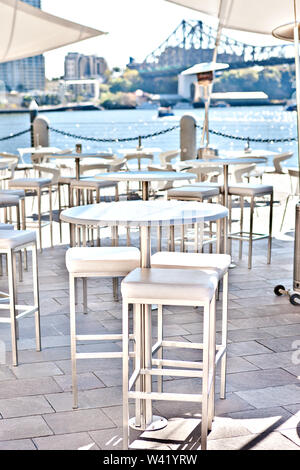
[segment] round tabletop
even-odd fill
[[[62,212],[60,218],[65,222],[77,225],[88,225],[131,226],[136,227],[149,226],[159,226],[182,225],[205,222],[206,221],[215,221],[228,216],[228,210],[223,206],[218,204],[194,202],[190,201],[122,201],[116,202],[95,204],[70,208]]]
[[[183,173],[170,171],[122,171],[116,172],[103,173],[95,175],[95,178],[100,179],[104,179],[112,181],[138,181],[140,182],[145,181],[149,182],[154,181],[166,181],[185,180],[196,179],[197,176],[191,173]]]
[[[122,148],[118,150],[119,153],[124,154],[137,154],[137,156],[140,154],[148,153],[152,153],[161,152],[161,148],[155,147],[149,148],[143,147],[139,149],[137,148]]]
[[[225,150],[227,151],[220,150],[219,152],[219,156],[222,157],[231,158],[229,157],[236,158],[248,158],[255,157],[253,158],[262,157],[272,157],[278,155],[278,152],[273,152],[275,151],[261,149],[261,150],[254,149],[249,152],[245,152],[244,150]]]
[[[99,158],[112,160],[114,159],[114,155],[113,154],[93,153],[69,153],[67,154],[55,154],[51,155],[52,158],[59,159],[73,159],[77,158],[78,159],[95,158]]]
[[[253,156],[253,158],[250,156],[243,157],[235,158],[222,157],[218,158],[206,159],[197,159],[181,161],[178,165],[182,168],[185,166],[190,166],[195,167],[215,165],[223,166],[232,165],[236,165],[256,163],[263,163],[266,161],[264,157],[259,157]]]

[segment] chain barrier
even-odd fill
[[[165,134],[174,130],[180,128],[180,125],[176,125],[169,128],[149,134],[132,137],[116,138],[104,138],[88,137],[71,133],[64,131],[51,127],[49,127],[49,130],[62,135],[80,140],[85,140],[94,142],[113,143],[135,141],[139,141],[142,139],[146,139],[159,136]],[[286,143],[298,140],[296,137],[280,138],[265,138],[246,137],[227,134],[223,132],[210,129],[208,133],[225,138],[229,138],[233,140],[245,141],[245,142],[268,143]],[[196,128],[203,130],[203,126],[196,124]]]
[[[48,129],[52,131],[62,135],[80,140],[84,140],[96,142],[111,143],[125,142],[134,141],[139,141],[142,139],[146,139],[162,135],[172,131],[180,127],[180,125],[175,125],[175,126],[159,131],[155,132],[151,134],[135,136],[136,137],[118,138],[105,138],[87,137],[79,135],[74,134],[64,131],[50,127]]]
[[[0,142],[3,141],[4,141],[18,137],[30,132],[30,128],[25,130],[14,134],[10,134],[9,136],[2,137],[0,138]]]
[[[222,132],[209,129],[209,133],[218,136],[226,138],[229,138],[233,140],[238,140],[247,142],[268,143],[285,143],[294,141],[298,141],[296,137],[282,138],[265,138],[267,139],[260,138],[248,137],[236,136],[228,134]],[[203,126],[196,124],[196,127],[202,130],[203,130]]]
[[[111,143],[125,142],[134,141],[141,141],[141,139],[146,139],[156,137],[171,132],[176,129],[180,128],[180,125],[176,125],[169,128],[149,134],[136,136],[132,137],[116,138],[103,138],[89,137],[78,135],[51,127],[49,127],[49,130],[62,135],[80,140],[84,140],[96,142]],[[233,135],[211,129],[209,129],[209,133],[220,137],[247,142],[266,143],[286,143],[290,142],[297,141],[297,137],[277,138],[265,138],[246,137]],[[23,135],[30,132],[30,128],[4,137],[0,137],[0,142],[15,138]],[[203,126],[196,124],[196,128],[203,130]]]

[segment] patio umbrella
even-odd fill
[[[104,34],[100,31],[57,17],[18,0],[0,0],[0,62],[5,62],[24,58],[34,56],[53,49]]]
[[[298,151],[299,182],[300,184],[300,71],[299,48],[299,30],[300,0],[208,0],[165,0],[200,12],[217,18],[219,21],[216,44],[213,60],[216,60],[218,43],[222,29],[224,28],[255,33],[266,34],[273,34],[277,38],[294,41],[295,51],[296,86],[297,108]],[[295,240],[294,259],[294,290],[299,293],[295,295],[300,299],[300,202],[296,206]],[[290,296],[291,302],[294,294]],[[289,290],[284,292],[290,294]]]

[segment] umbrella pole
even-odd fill
[[[297,125],[298,147],[298,168],[299,172],[298,181],[298,190],[299,192],[300,178],[300,70],[299,47],[299,31],[298,24],[296,16],[296,4],[295,7],[295,16],[294,35],[295,57],[295,65],[296,87],[297,115]],[[293,288],[296,292],[300,292],[300,203],[298,202],[295,208],[295,230],[294,253],[294,261],[293,284]]]

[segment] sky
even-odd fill
[[[42,0],[42,9],[50,13],[70,20],[109,33],[104,35],[49,52],[45,54],[46,64],[46,75],[49,79],[64,75],[64,57],[69,52],[77,52],[89,55],[95,54],[103,57],[107,60],[109,67],[119,66],[123,67],[128,63],[130,55],[140,62],[168,37],[183,19],[190,20],[194,19],[209,22],[212,26],[216,26],[215,22],[206,16],[186,8],[161,0]],[[271,39],[251,34],[236,32],[232,34],[236,39],[255,44],[271,44],[275,42]]]

